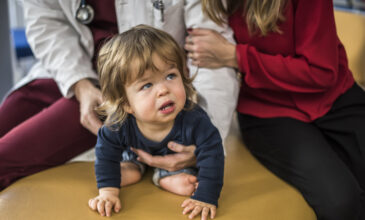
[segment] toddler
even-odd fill
[[[110,216],[112,211],[119,212],[121,205],[119,195],[120,187],[139,182],[146,166],[139,162],[131,148],[141,149],[153,155],[164,155],[174,153],[166,146],[172,141],[185,145],[196,145],[196,167],[187,168],[172,172],[155,168],[153,178],[153,183],[170,192],[191,197],[183,202],[183,213],[192,218],[201,213],[203,219],[215,217],[217,204],[223,183],[224,159],[222,141],[218,131],[211,122],[207,114],[191,100],[195,94],[187,71],[185,53],[170,35],[160,30],[144,25],[139,25],[121,34],[117,35],[103,45],[99,52],[98,61],[98,71],[100,75],[100,82],[104,103],[99,107],[98,111],[106,117],[105,125],[99,130],[96,151],[95,170],[99,195],[89,201],[90,208],[97,211],[103,216]]]

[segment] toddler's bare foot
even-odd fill
[[[165,177],[161,179],[160,179],[159,183],[162,188],[173,193],[184,196],[190,196],[194,193],[196,189],[198,184],[197,179],[195,176],[188,174],[184,173],[180,173],[175,175]]]

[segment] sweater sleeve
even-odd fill
[[[199,169],[198,176],[198,180],[199,184],[197,190],[191,198],[197,200],[207,203],[218,205],[218,200],[223,185],[224,165],[224,156],[222,142],[221,138],[218,131],[210,121],[207,115],[200,120],[196,120],[195,127],[193,134],[195,141],[197,147],[195,152],[197,161],[197,168]]]
[[[96,160],[95,163],[95,171],[97,183],[97,188],[110,187],[115,187],[120,188],[121,177],[120,168],[120,163],[122,152],[122,147],[120,141],[118,132],[109,130],[107,127],[103,126],[98,132],[97,143],[95,147]]]
[[[332,0],[294,0],[296,6],[294,9],[294,19],[293,24],[295,55],[291,56],[284,56],[281,54],[271,55],[260,52],[255,47],[248,44],[239,44],[236,48],[237,61],[238,61],[240,70],[245,74],[244,79],[246,84],[250,87],[255,88],[268,89],[278,91],[286,91],[302,93],[315,93],[324,91],[333,86],[338,79],[338,45],[339,41],[336,32],[333,9]]]

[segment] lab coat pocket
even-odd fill
[[[185,34],[184,10],[184,1],[182,0],[164,0],[163,2],[164,6],[163,15],[158,7],[154,7],[153,11],[154,21],[154,26],[159,28],[167,32],[172,35],[179,44],[181,46],[183,45]]]

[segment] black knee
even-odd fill
[[[319,197],[317,201],[313,206],[319,220],[343,220],[347,219],[360,220],[361,202],[361,190],[357,187],[353,187],[355,186],[343,188],[340,186],[335,188],[336,183],[333,183],[333,185],[328,187],[328,188],[323,190],[318,196]]]

